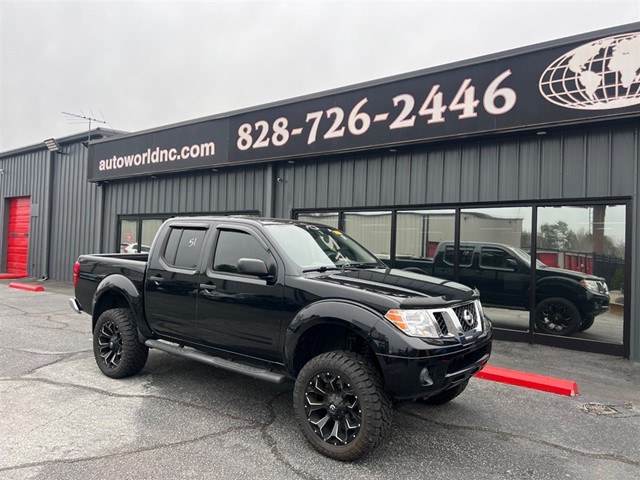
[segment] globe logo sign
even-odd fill
[[[581,110],[605,110],[625,107],[640,104],[640,31],[600,39],[576,48],[554,61],[544,72],[539,81],[539,90],[547,100],[562,107]]]

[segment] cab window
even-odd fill
[[[510,259],[515,260],[509,253],[501,249],[492,247],[482,247],[480,258],[480,267],[483,268],[496,269],[513,270],[513,265],[509,265],[506,260]]]
[[[239,258],[253,258],[263,260],[268,266],[274,262],[270,255],[254,237],[247,233],[239,231],[225,230],[221,230],[219,234],[214,257],[213,266],[213,271],[222,272],[237,273],[237,266]]]
[[[195,269],[198,262],[204,241],[206,230],[202,229],[182,228],[172,228],[167,242],[165,247],[164,256],[165,261],[170,265],[175,267],[189,269]]]

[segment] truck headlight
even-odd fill
[[[392,309],[385,314],[385,318],[406,334],[413,337],[440,338],[440,329],[436,320],[429,310],[410,310]]]
[[[606,285],[607,284],[602,283],[602,287],[601,284],[600,286],[598,281],[582,279],[581,281],[580,279],[580,284],[585,288],[591,291],[598,293],[608,293],[608,289]]]

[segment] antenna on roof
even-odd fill
[[[81,109],[80,114],[76,114],[65,112],[60,112],[65,116],[74,123],[82,123],[87,120],[88,124],[88,131],[87,148],[91,138],[91,122],[103,124],[107,123],[101,112],[102,119],[97,119],[91,110],[91,116],[85,115]]]

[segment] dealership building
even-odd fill
[[[75,259],[85,252],[147,252],[159,225],[171,216],[209,214],[295,218],[327,224],[349,233],[392,267],[416,269],[435,254],[441,242],[449,242],[458,253],[448,257],[457,279],[465,266],[464,242],[508,245],[539,259],[544,264],[521,275],[486,267],[480,274],[493,280],[495,288],[505,291],[525,282],[533,303],[540,269],[554,267],[604,277],[610,291],[609,310],[595,317],[593,325],[569,336],[544,333],[534,327],[535,308],[487,307],[498,338],[609,354],[640,360],[640,299],[633,289],[640,267],[639,153],[640,149],[640,22],[285,101],[133,133],[101,129],[44,142],[0,154],[0,272],[70,283]]]

